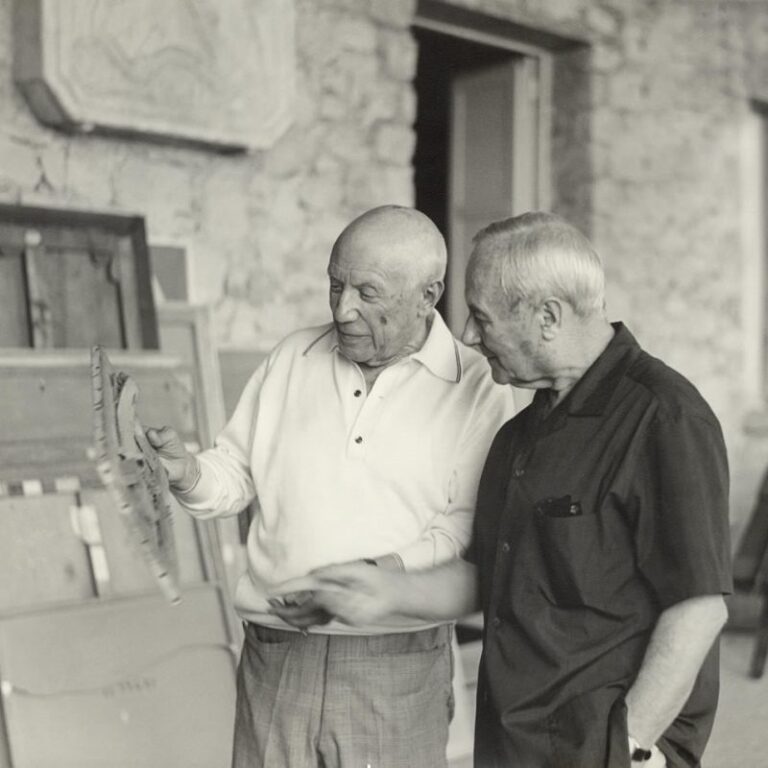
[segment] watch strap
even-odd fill
[[[631,754],[631,762],[644,762],[650,760],[652,756],[652,751],[645,749],[641,747],[636,747]]]
[[[629,736],[629,740],[630,756],[631,762],[645,762],[651,759],[653,755],[652,750],[646,749],[640,746],[638,742],[631,736]]]

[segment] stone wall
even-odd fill
[[[605,259],[610,283],[609,312],[625,320],[646,347],[692,378],[713,406],[725,426],[735,476],[734,519],[742,520],[753,495],[758,474],[768,463],[768,438],[746,436],[742,427],[748,410],[762,404],[746,401],[743,379],[745,339],[761,331],[747,326],[743,310],[739,136],[750,97],[766,95],[768,76],[768,6],[763,2],[694,0],[452,0],[455,5],[508,19],[521,25],[581,39],[589,46],[558,56],[555,92],[553,205],[588,230]],[[346,222],[358,212],[382,202],[413,202],[411,155],[414,145],[415,94],[412,85],[417,51],[410,29],[416,0],[297,0],[298,109],[295,124],[270,150],[229,157],[199,150],[60,134],[37,123],[11,81],[10,0],[0,2],[0,200],[144,214],[151,241],[185,245],[193,258],[193,299],[215,304],[218,342],[227,346],[265,348],[293,328],[327,318],[324,271],[330,245]],[[571,88],[568,77],[588,83],[587,88]]]
[[[407,30],[414,9],[411,2],[381,2],[370,8],[364,3],[297,1],[297,51],[299,70],[297,117],[293,126],[270,150],[226,157],[207,151],[101,138],[90,135],[67,136],[38,123],[12,82],[11,0],[0,0],[0,201],[93,209],[145,215],[150,242],[184,245],[192,257],[193,299],[214,304],[220,345],[267,348],[293,328],[327,319],[325,268],[330,246],[347,221],[364,209],[384,202],[413,203],[411,160],[415,98],[409,82],[415,67],[416,46]]]

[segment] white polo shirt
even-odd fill
[[[247,383],[232,418],[217,439],[214,448],[199,454],[201,476],[196,486],[178,499],[199,519],[238,513],[257,496],[260,508],[251,525],[247,545],[248,570],[238,582],[234,605],[244,619],[265,625],[286,627],[280,619],[267,613],[266,596],[275,585],[321,566],[395,553],[407,570],[429,567],[462,554],[469,541],[479,478],[491,441],[501,425],[513,415],[512,391],[493,383],[488,364],[480,354],[456,341],[437,312],[427,338],[421,350],[382,370],[368,394],[361,369],[340,353],[333,325],[302,330],[288,336],[271,353]],[[371,629],[355,629],[333,623],[323,631],[370,634]]]

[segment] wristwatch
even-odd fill
[[[651,759],[652,755],[652,750],[646,749],[640,746],[638,742],[631,736],[628,736],[631,762],[645,762]]]

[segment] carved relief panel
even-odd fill
[[[51,0],[16,0],[14,12],[15,36],[14,68],[16,81],[40,121],[67,129],[143,135],[156,138],[207,144],[226,150],[268,147],[288,128],[293,114],[295,67],[294,19],[293,0]]]

